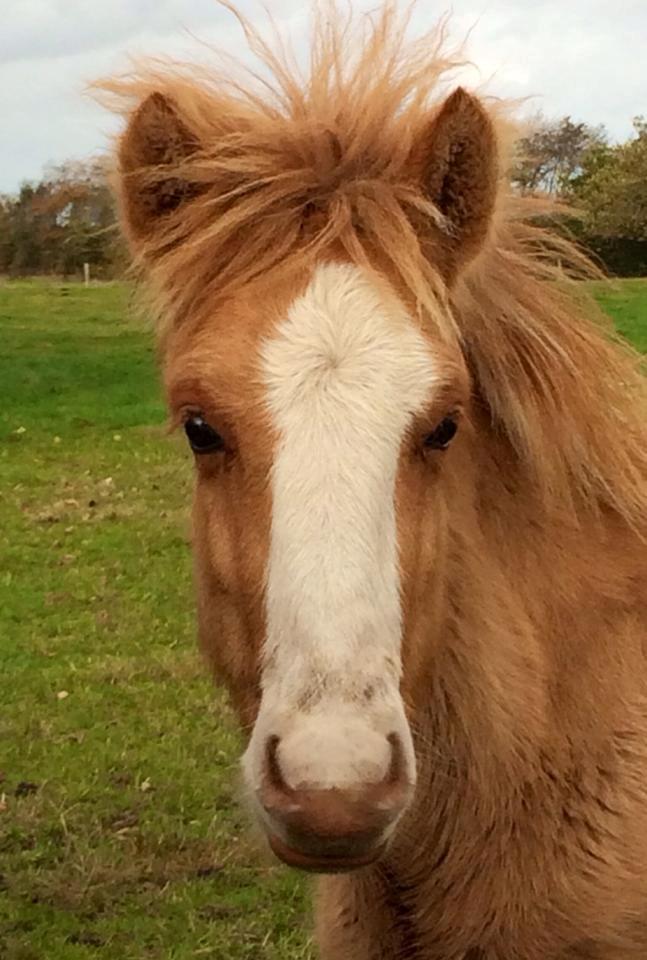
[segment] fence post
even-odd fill
[[[84,280],[84,284],[86,287],[89,286],[90,278],[90,265],[88,262],[84,262],[83,266]]]

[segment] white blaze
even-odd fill
[[[270,413],[279,438],[272,476],[273,507],[267,581],[267,636],[264,654],[262,706],[245,763],[252,782],[257,782],[263,743],[269,734],[281,736],[279,755],[283,774],[290,785],[342,786],[381,779],[389,769],[390,749],[385,736],[397,732],[411,760],[411,743],[399,694],[401,619],[395,504],[395,483],[401,446],[413,414],[425,408],[436,376],[429,346],[401,304],[384,293],[369,274],[353,266],[333,263],[318,266],[306,291],[292,304],[287,317],[263,348],[262,365]]]

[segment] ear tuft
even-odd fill
[[[126,231],[134,244],[145,240],[152,234],[161,218],[173,212],[186,200],[197,194],[198,188],[179,173],[179,167],[200,148],[198,141],[181,118],[175,104],[163,94],[156,92],[149,95],[135,111],[121,140],[119,147],[119,172],[121,183],[122,205]]]
[[[453,272],[461,263],[470,259],[478,252],[486,237],[496,201],[498,170],[496,136],[492,122],[479,100],[460,87],[447,98],[428,127],[418,151],[418,165],[426,194],[446,218],[449,230],[448,271]]]

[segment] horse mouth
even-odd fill
[[[270,847],[275,856],[288,866],[310,873],[329,874],[350,872],[368,866],[376,861],[383,854],[387,844],[382,843],[370,849],[354,855],[342,856],[335,854],[331,855],[307,853],[294,849],[274,834],[269,834],[268,839]]]

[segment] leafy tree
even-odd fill
[[[642,241],[647,241],[647,119],[638,116],[633,122],[634,136],[626,142],[613,147],[591,149],[585,157],[579,175],[570,183],[570,199],[581,208],[586,231],[601,237],[611,237]]]
[[[568,116],[555,120],[549,120],[539,113],[532,122],[533,132],[518,142],[515,161],[512,172],[512,179],[522,193],[544,192],[558,197],[566,192],[570,181],[580,173],[584,157],[593,149],[602,149],[608,140],[604,126],[593,127],[583,122],[575,122]]]

